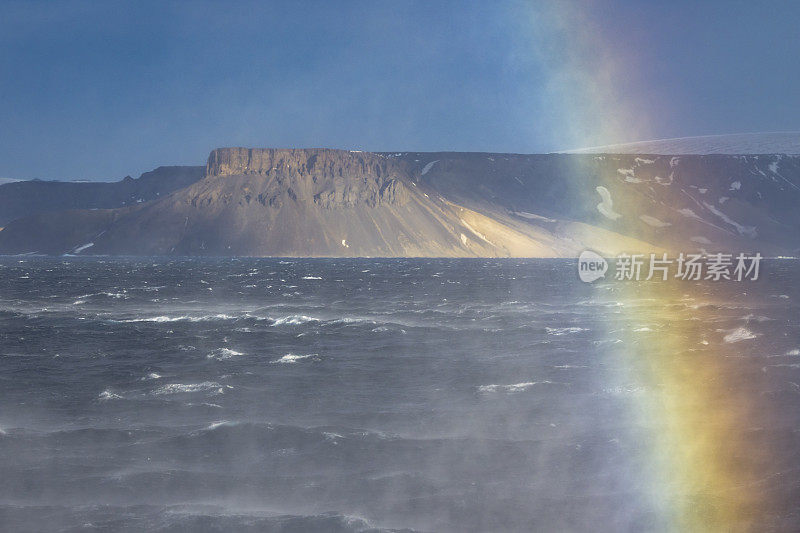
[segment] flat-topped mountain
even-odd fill
[[[696,155],[674,156],[630,154],[373,153],[326,149],[275,149],[223,148],[210,152],[203,178],[165,195],[121,208],[49,212],[12,220],[0,234],[0,253],[179,255],[305,256],[573,257],[586,248],[610,255],[621,252],[698,251],[760,252],[770,255],[796,255],[800,248],[800,155]]]
[[[209,157],[204,179],[158,200],[116,210],[53,212],[12,222],[0,235],[0,250],[10,252],[126,254],[151,255],[344,256],[442,256],[446,257],[555,256],[573,252],[546,231],[530,228],[517,229],[478,212],[453,204],[423,185],[414,182],[410,164],[377,154],[323,149],[259,149],[227,148],[214,150]]]

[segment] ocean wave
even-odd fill
[[[272,322],[271,326],[298,325],[302,325],[311,323],[323,326],[363,324],[370,325],[379,325],[379,322],[368,318],[360,317],[352,317],[346,316],[335,318],[325,319],[317,317],[299,314],[294,314],[278,318],[268,317],[263,318],[259,317],[253,317],[262,320],[267,320]]]
[[[560,327],[562,328],[554,327],[546,327],[547,334],[557,336],[580,332],[589,330],[587,328],[575,327]]]
[[[136,323],[147,322],[158,323],[181,322],[199,322],[210,321],[235,320],[241,317],[220,313],[219,314],[198,316],[184,315],[173,316],[163,315],[147,317],[140,317],[128,319],[116,320],[111,320],[111,322],[124,323]]]
[[[620,339],[615,338],[611,338],[609,339],[599,340],[593,341],[592,345],[599,346],[605,344],[618,344],[624,342]]]
[[[256,442],[263,443],[265,449],[270,448],[280,449],[291,448],[299,449],[307,446],[338,444],[348,442],[356,443],[371,442],[386,442],[402,438],[383,432],[339,426],[316,426],[308,427],[296,425],[274,424],[266,422],[253,422],[221,419],[211,422],[204,427],[176,437],[180,441],[187,439],[195,440],[212,436],[216,439],[223,438],[229,438],[234,442]]]
[[[522,392],[538,385],[549,385],[568,386],[568,383],[550,381],[549,380],[525,382],[511,384],[496,384],[482,385],[478,387],[478,391],[486,393],[497,392],[506,392],[511,393]]]
[[[769,317],[751,314],[747,315],[742,317],[742,320],[750,321],[763,322],[775,320]]]
[[[242,356],[246,354],[227,348],[219,348],[214,350],[207,355],[207,358],[211,359],[220,360],[230,359],[237,356]]]
[[[644,394],[647,390],[643,387],[639,386],[617,386],[603,389],[603,393],[608,395],[617,396],[632,396]]]
[[[98,297],[105,297],[117,299],[127,299],[128,295],[124,292],[98,292],[96,293],[92,293],[79,296],[76,298],[83,299]]]
[[[114,400],[123,398],[122,396],[112,392],[112,391],[107,389],[103,391],[98,395],[98,400],[103,401]]]
[[[723,338],[725,343],[734,343],[755,338],[759,335],[757,335],[748,329],[744,327],[740,327],[729,331]]]
[[[222,426],[233,425],[236,423],[234,422],[229,421],[225,420],[221,420],[223,421],[217,421],[210,424],[205,428],[208,431],[213,430],[217,428]]]
[[[133,287],[129,289],[132,290],[139,290],[147,292],[157,292],[162,289],[166,288],[166,286],[143,286],[139,287]]]
[[[402,334],[406,334],[407,332],[406,330],[398,327],[397,328],[386,326],[379,326],[372,329],[371,332],[375,333],[396,332]]]
[[[143,316],[121,319],[111,319],[110,322],[119,323],[158,323],[189,322],[194,323],[201,322],[251,320],[260,322],[267,321],[272,327],[302,325],[312,323],[326,326],[343,324],[347,325],[354,324],[361,324],[376,325],[380,323],[367,317],[355,317],[345,316],[327,319],[298,313],[277,317],[249,311],[238,314],[221,313],[201,315],[186,314]]]
[[[293,364],[299,361],[308,359],[315,360],[319,360],[318,354],[297,355],[289,353],[276,360],[270,362],[272,363],[276,363]]]
[[[159,395],[171,395],[183,393],[209,392],[215,394],[223,394],[225,389],[220,383],[213,381],[206,381],[198,383],[191,383],[185,384],[175,383],[167,384],[153,391],[154,394]]]
[[[313,322],[322,322],[319,318],[303,315],[298,315],[296,314],[274,319],[267,318],[267,320],[272,320],[272,326],[291,325],[299,325],[308,323]]]
[[[352,317],[343,317],[326,321],[325,322],[326,325],[351,324],[357,324],[376,325],[380,323],[376,321],[371,319],[366,318]]]
[[[169,505],[156,505],[147,503],[131,505],[112,505],[108,504],[65,506],[57,505],[50,506],[17,504],[0,504],[0,513],[9,525],[8,530],[40,531],[53,530],[54,525],[60,520],[69,524],[84,524],[79,529],[94,529],[109,530],[108,524],[113,524],[113,531],[248,531],[331,533],[387,533],[398,530],[393,529],[377,528],[364,518],[331,511],[318,514],[295,514],[278,512],[242,510],[238,507],[229,508],[221,505],[189,502]],[[187,470],[175,470],[174,477],[186,480],[195,478]],[[153,479],[162,479],[160,472],[146,472],[138,475]],[[416,529],[402,529],[408,533],[416,533]],[[73,531],[77,528],[59,529]]]
[[[107,322],[124,324],[131,323],[150,323],[154,324],[171,323],[195,323],[232,321],[266,323],[271,327],[277,328],[294,326],[315,325],[321,327],[346,326],[369,326],[373,328],[373,332],[397,331],[405,334],[405,328],[432,328],[454,330],[459,330],[464,328],[429,320],[421,323],[414,321],[383,320],[372,316],[353,316],[325,317],[304,314],[300,312],[283,315],[268,314],[263,307],[261,310],[248,310],[235,313],[195,314],[188,312],[169,314],[138,316],[126,318],[103,318]],[[245,333],[249,332],[247,327],[242,325],[235,329]],[[565,328],[565,332],[581,330],[577,328]],[[391,315],[397,314],[393,311],[382,314]],[[275,305],[270,307],[287,307],[287,305]],[[382,315],[379,311],[373,314]],[[440,312],[445,316],[449,313]],[[560,334],[557,330],[554,334]],[[475,326],[471,325],[467,329]]]

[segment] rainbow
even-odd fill
[[[731,300],[724,282],[713,287],[673,280],[665,282],[623,282],[617,297],[622,310],[610,324],[617,331],[624,331],[617,366],[641,388],[642,393],[630,397],[629,413],[638,425],[646,429],[647,436],[640,443],[648,464],[634,484],[646,491],[664,529],[672,531],[748,531],[763,523],[768,512],[768,502],[760,485],[765,464],[769,461],[769,449],[753,430],[753,423],[767,411],[758,392],[764,375],[756,359],[748,356],[739,345],[726,343],[723,334],[713,328],[720,309]]]
[[[770,461],[769,442],[760,442],[753,424],[765,415],[758,384],[764,373],[745,351],[752,343],[726,343],[713,324],[719,305],[741,294],[742,285],[719,283],[713,284],[672,280],[664,282],[641,282],[599,283],[597,298],[606,298],[612,289],[619,306],[606,317],[607,335],[622,336],[609,364],[609,382],[634,384],[638,393],[626,395],[628,424],[642,428],[634,444],[644,458],[642,467],[624,481],[638,493],[631,506],[645,506],[653,518],[649,529],[671,531],[744,531],[757,529],[769,514],[769,502],[761,487],[763,467]],[[533,33],[531,53],[537,56],[550,80],[545,97],[558,118],[557,133],[574,147],[603,145],[649,138],[654,104],[640,101],[619,86],[635,83],[636,53],[614,44],[626,41],[622,35],[609,40],[590,14],[597,4],[560,2],[528,6],[523,14]],[[617,176],[601,176],[594,185],[612,184]],[[576,169],[575,176],[586,175]]]

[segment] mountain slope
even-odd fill
[[[561,154],[527,155],[510,154],[400,153],[392,156],[411,165],[416,177],[448,199],[477,210],[504,211],[506,216],[536,226],[549,228],[557,221],[578,222],[677,251],[708,250],[759,251],[776,255],[795,254],[800,248],[800,169],[800,156],[770,155],[702,155],[674,156]]]
[[[152,200],[187,186],[203,177],[203,166],[163,166],[143,174],[138,179],[126,178],[118,182],[67,182],[31,180],[0,184],[0,227],[14,219],[40,213],[73,209],[97,209],[121,207]]]
[[[306,256],[573,257],[586,248],[610,255],[622,252],[760,252],[766,255],[797,255],[800,246],[800,156],[772,155],[697,155],[675,156],[620,154],[554,154],[532,155],[471,153],[367,153],[320,149],[293,150],[229,148],[211,152],[203,179],[173,193],[148,202],[111,210],[83,210],[41,214],[12,221],[0,234],[0,253],[80,253],[84,254]]]
[[[481,213],[455,205],[412,181],[406,164],[375,154],[320,149],[286,150],[232,148],[215,150],[210,156],[204,179],[164,198],[134,207],[94,213],[82,211],[40,216],[13,221],[0,235],[0,250],[7,252],[62,253],[72,251],[102,254],[139,254],[291,256],[442,256],[450,257],[557,256],[575,252],[547,231],[533,228],[517,229]],[[79,225],[83,231],[65,233],[57,229]]]

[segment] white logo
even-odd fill
[[[613,279],[620,281],[658,280],[666,281],[672,278],[693,281],[718,281],[723,280],[740,282],[745,280],[756,281],[760,276],[760,263],[763,258],[760,253],[750,254],[716,253],[712,254],[690,253],[680,253],[676,259],[669,258],[667,253],[649,254],[649,263],[646,254],[641,253],[635,254],[620,253],[613,261],[614,268]],[[608,261],[595,252],[585,249],[578,258],[578,273],[581,281],[588,283],[604,278],[609,268]],[[675,264],[677,272],[673,274],[673,266]]]
[[[590,283],[600,278],[605,277],[605,274],[608,269],[608,263],[601,255],[589,250],[584,250],[580,255],[578,259],[578,274],[582,282]]]

